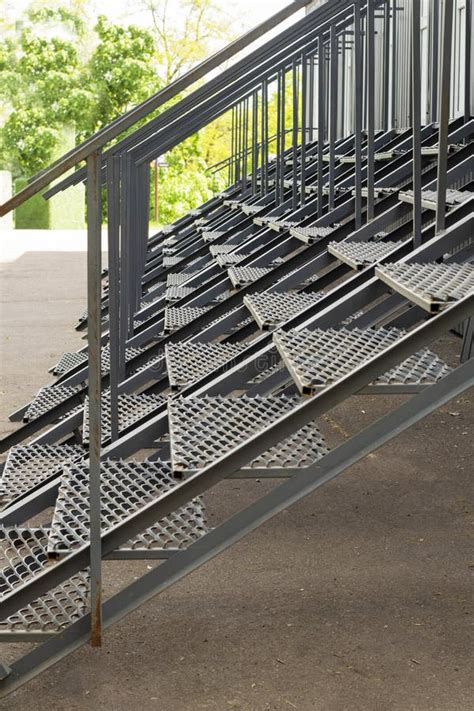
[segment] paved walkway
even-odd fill
[[[211,562],[106,632],[102,652],[85,646],[0,703],[4,711],[134,711],[196,711],[200,709],[258,711],[471,711],[474,695],[472,609],[473,548],[472,543],[473,501],[469,467],[473,460],[473,393],[453,402],[359,464],[331,484],[268,523],[224,555]],[[85,253],[28,253],[1,267],[1,431],[12,429],[6,414],[30,398],[39,387],[50,380],[47,370],[63,351],[84,344],[71,328],[85,304]],[[358,397],[329,414],[323,425],[331,440],[344,437],[383,413],[395,401],[380,397]],[[234,481],[222,484],[206,497],[211,524],[250,502],[272,484]],[[113,592],[148,566],[147,562],[106,564],[106,592]],[[448,337],[439,345],[442,356],[453,359],[453,342]],[[7,661],[25,649],[25,644],[0,650]]]

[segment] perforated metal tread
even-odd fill
[[[230,363],[235,356],[245,348],[245,344],[235,344],[186,342],[178,344],[167,344],[165,350],[167,369],[170,386],[172,390],[177,390],[188,385],[218,367],[225,363]]]
[[[81,388],[80,386],[59,386],[44,387],[40,389],[23,416],[23,422],[32,422],[55,407],[62,404],[72,396],[79,392]]]
[[[470,264],[404,263],[396,263],[375,267],[375,275],[395,291],[432,314],[438,312],[452,302],[460,299],[474,292],[474,265]]]
[[[168,307],[165,309],[164,328],[164,333],[171,333],[192,322],[211,308],[211,306],[206,306],[204,307]]]
[[[397,341],[405,333],[398,329],[356,329],[340,328],[334,329],[309,331],[305,330],[284,332],[280,331],[273,334],[273,340],[299,391],[303,394],[312,394],[317,390],[339,379],[367,361]],[[386,390],[388,386],[406,387],[410,389],[435,383],[450,371],[447,365],[433,353],[427,349],[423,349],[377,379],[373,385],[380,390]]]
[[[452,207],[459,205],[474,197],[474,193],[466,190],[446,189],[446,204]],[[433,190],[426,190],[421,193],[422,206],[428,209],[436,209],[437,205],[437,191]],[[412,190],[405,190],[399,192],[399,199],[404,202],[413,203],[414,198],[414,194]]]
[[[0,641],[31,641],[47,636],[59,633],[85,614],[88,609],[89,587],[89,577],[86,571],[78,573],[63,583],[4,620],[0,620]],[[46,551],[48,530],[43,528],[0,528],[0,558],[5,566],[0,572],[0,599],[20,588],[27,582],[42,572],[50,563]]]
[[[163,260],[162,261],[163,267],[167,269],[177,265],[185,259],[185,257],[183,256],[167,255],[169,256],[163,256]]]
[[[264,205],[242,204],[241,203],[241,208],[244,213],[248,215],[252,215],[257,214],[262,211],[266,209],[267,207],[268,206]]]
[[[51,372],[55,375],[62,375],[79,366],[83,366],[87,364],[88,357],[87,352],[70,352],[64,353],[57,365],[52,368]],[[107,345],[102,348],[101,355],[101,364],[102,374],[108,373],[110,369],[110,353],[109,346]],[[136,356],[144,352],[144,348],[127,348],[125,356],[127,362],[131,361]]]
[[[84,449],[79,445],[65,445],[32,444],[28,445],[18,445],[10,448],[0,480],[0,506],[4,506],[10,501],[15,499],[42,484],[49,476],[60,471],[64,464],[79,460],[84,454]]]
[[[222,268],[235,264],[239,263],[250,255],[247,253],[238,253],[233,252],[229,253],[218,254],[215,258],[215,262]]]
[[[263,276],[264,276],[272,271],[272,267],[253,267],[249,266],[247,267],[230,267],[228,270],[228,275],[232,283],[235,288],[240,288],[256,281]]]
[[[196,287],[190,287],[181,285],[179,286],[172,286],[167,288],[165,294],[165,300],[168,302],[172,302],[177,301],[189,295],[194,291],[195,291]]]
[[[198,271],[172,273],[167,275],[167,279],[166,286],[169,287],[174,286],[178,286],[182,284],[191,278],[199,274],[200,270],[196,270]]]
[[[232,398],[203,396],[188,398],[174,398],[168,402],[172,464],[175,472],[192,473],[209,465],[265,427],[293,409],[298,403],[298,398],[278,397],[244,397]],[[326,454],[328,450],[321,434],[314,421],[255,459],[245,468],[254,470],[283,469],[293,470],[308,466]]]
[[[179,482],[173,479],[170,467],[162,461],[129,462],[106,460],[101,463],[101,479],[102,533],[122,522],[154,500],[175,487]],[[48,541],[48,553],[52,555],[63,555],[82,546],[89,539],[89,474],[86,466],[69,467],[62,477]],[[201,499],[195,499],[161,520],[124,545],[120,550],[130,550],[183,549],[206,533],[206,528],[203,503]]]
[[[222,231],[214,230],[216,231],[203,231],[202,235],[204,242],[209,243],[214,241],[224,235],[225,233]]]
[[[263,292],[244,296],[243,302],[249,310],[260,329],[265,330],[276,327],[298,313],[318,302],[324,294],[321,292],[307,293],[285,292]]]
[[[354,241],[332,242],[328,245],[328,252],[355,270],[359,270],[369,265],[376,263],[391,253],[396,248],[403,244],[404,240],[393,242],[382,241],[378,242],[358,242]]]
[[[228,254],[232,252],[238,247],[238,244],[229,244],[211,245],[208,249],[213,257],[223,254]]]
[[[319,227],[304,227],[300,226],[290,228],[290,234],[295,237],[308,244],[312,244],[320,239],[327,237],[335,231],[336,227],[323,226]]]
[[[120,432],[124,432],[137,424],[146,417],[155,411],[157,407],[165,401],[164,397],[160,395],[130,394],[120,394],[118,397],[118,426]],[[102,394],[102,414],[101,419],[102,443],[109,441],[111,437],[110,398],[110,392],[107,391]],[[83,429],[83,443],[88,444],[90,435],[89,430],[89,415],[88,398],[86,398],[84,406]]]

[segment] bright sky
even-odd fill
[[[270,16],[288,4],[292,0],[232,0],[233,14],[240,16],[247,27],[251,27]],[[96,0],[97,14],[102,13],[114,19],[131,22],[140,23],[146,22],[145,14],[135,9],[138,3],[131,0]],[[9,16],[18,17],[25,8],[30,4],[30,0],[5,0]],[[228,5],[228,0],[219,0],[224,8]],[[174,4],[171,0],[170,7]]]

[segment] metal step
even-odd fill
[[[446,205],[449,207],[454,207],[461,204],[474,197],[474,193],[466,190],[465,191],[461,191],[453,189],[447,189],[446,194]],[[422,191],[421,197],[422,207],[426,209],[435,210],[437,209],[437,191],[433,190]],[[414,200],[414,194],[412,190],[405,191],[400,191],[399,196],[400,201],[413,204]]]
[[[137,425],[149,415],[153,413],[166,398],[160,395],[130,394],[119,394],[117,399],[118,417],[118,427],[120,434]],[[109,442],[111,438],[110,392],[105,390],[102,394],[101,421],[101,436],[102,444]],[[90,436],[89,429],[89,412],[88,397],[86,397],[84,405],[83,428],[82,439],[84,445],[88,445]]]
[[[278,220],[274,219],[269,223],[269,227],[275,231],[279,232],[280,231],[288,230],[291,228],[297,227],[300,221],[290,220]]]
[[[166,302],[173,302],[178,301],[183,298],[191,294],[198,287],[190,287],[183,285],[178,286],[173,286],[167,287],[165,294],[165,298]]]
[[[228,270],[228,275],[235,289],[236,288],[241,288],[256,281],[258,279],[272,271],[272,267],[230,267]]]
[[[72,396],[81,390],[81,386],[62,386],[58,385],[56,386],[45,387],[40,389],[24,414],[23,419],[25,423],[34,421],[47,412],[66,401]]]
[[[234,251],[238,246],[238,244],[223,244],[219,245],[211,245],[209,248],[211,255],[215,257],[222,254],[228,254]]]
[[[167,279],[166,286],[169,287],[174,286],[178,286],[200,273],[200,270],[190,272],[184,272],[172,273],[167,275]]]
[[[60,633],[87,613],[89,604],[89,574],[83,570],[6,619],[0,621],[0,642],[35,642]],[[0,533],[0,558],[7,564],[0,572],[0,600],[43,572],[46,568],[52,566],[46,551],[48,536],[48,528],[1,528]]]
[[[88,359],[87,351],[83,352],[68,352],[63,354],[58,363],[50,371],[55,375],[62,375],[79,366],[86,366]],[[102,348],[101,355],[101,367],[103,375],[108,373],[110,369],[110,353],[109,346],[107,345]],[[144,348],[127,348],[125,354],[126,362],[128,362],[140,354],[144,352]]]
[[[159,460],[150,462],[104,460],[101,464],[101,486],[102,532],[121,523],[148,504],[179,484],[173,477],[169,465]],[[49,536],[47,549],[50,556],[61,556],[79,548],[89,540],[89,474],[87,466],[71,466],[62,476]],[[151,551],[163,551],[158,557],[166,557],[173,552],[185,548],[207,532],[202,499],[195,499],[152,526],[119,549],[116,557],[128,557],[126,552],[133,553],[133,557],[147,557]]]
[[[175,473],[190,474],[211,464],[256,433],[294,408],[299,402],[298,398],[280,397],[249,397],[227,398],[220,396],[202,396],[204,397],[172,398],[168,404],[172,465]],[[273,469],[296,470],[310,465],[326,454],[328,450],[316,423],[312,422],[255,459],[246,468],[256,473]]]
[[[243,302],[249,310],[257,324],[261,330],[268,330],[276,327],[281,323],[286,321],[300,312],[318,302],[323,295],[322,292],[307,293],[285,292],[263,292],[244,296]]]
[[[254,215],[268,208],[267,207],[266,205],[261,205],[247,204],[243,203],[245,204],[241,204],[241,210],[247,215]]]
[[[335,231],[336,226],[331,227],[329,226],[322,226],[318,227],[296,227],[290,228],[290,234],[306,244],[312,244],[323,238],[327,237]]]
[[[183,256],[173,256],[169,255],[171,256],[164,256],[162,262],[164,268],[168,269],[172,267],[177,265],[185,259],[185,257]]]
[[[202,233],[203,241],[207,243],[210,243],[218,239],[223,236],[226,232],[216,230],[214,231],[205,231]]]
[[[203,343],[188,342],[176,344],[167,344],[165,348],[166,363],[170,389],[176,391],[194,382],[211,371],[226,363],[230,366],[233,358],[245,348],[245,344]]]
[[[328,245],[328,252],[355,270],[361,270],[370,265],[378,262],[404,243],[404,240],[393,242],[382,241],[376,242],[362,242],[354,241],[332,242]]]
[[[284,332],[280,331],[273,334],[273,340],[300,393],[307,395],[311,395],[339,379],[367,361],[400,339],[404,332],[396,328],[364,329],[338,328],[334,329],[309,331],[305,330]],[[450,371],[447,365],[433,353],[427,349],[423,349],[377,379],[369,388],[377,392],[397,391],[410,392],[435,383]]]
[[[64,445],[30,444],[14,446],[9,451],[0,480],[0,506],[4,507],[11,501],[39,486],[55,472],[59,472],[65,464],[81,459],[86,453],[81,445]]]
[[[164,333],[171,333],[192,322],[211,308],[211,306],[201,307],[166,307],[164,321]]]
[[[225,254],[227,253],[218,254],[215,258],[216,263],[222,268],[226,268],[231,265],[238,264],[250,255],[247,253],[238,253],[232,252]]]
[[[430,313],[437,313],[454,301],[458,300],[474,292],[474,265],[470,264],[442,263],[428,263],[424,264],[414,263],[396,263],[375,267],[375,275],[389,286],[393,290]]]

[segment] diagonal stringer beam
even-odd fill
[[[457,368],[436,384],[415,396],[394,411],[383,417],[333,450],[315,465],[301,471],[245,509],[239,512],[188,548],[145,575],[104,603],[103,610],[104,628],[108,628],[160,593],[246,536],[271,518],[338,476],[349,467],[474,385],[474,358]],[[90,635],[90,614],[71,625],[64,633],[39,646],[12,665],[11,669],[3,667],[7,676],[0,681],[0,697],[4,697],[87,642]]]

